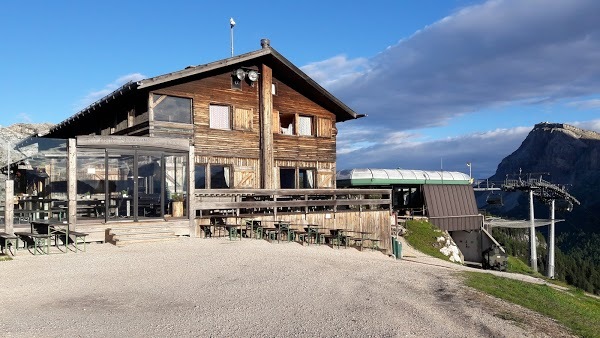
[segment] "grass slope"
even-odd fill
[[[411,220],[407,220],[406,225],[407,232],[404,237],[409,244],[414,248],[428,255],[447,261],[449,261],[449,257],[443,255],[440,251],[440,246],[436,239],[442,235],[442,231],[434,225],[425,221]]]
[[[554,319],[570,329],[576,334],[583,337],[600,337],[600,300],[586,295],[581,290],[561,291],[545,285],[539,285],[496,276],[490,274],[473,272],[466,272],[466,285],[494,296],[522,306]]]

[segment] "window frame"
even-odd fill
[[[230,104],[225,104],[221,103],[211,102],[208,106],[208,125],[210,129],[219,130],[229,130],[229,131],[233,130],[233,115],[232,117],[233,110],[233,106]],[[228,128],[220,128],[214,127],[211,125],[212,121],[211,116],[211,107],[213,106],[226,107],[228,108]]]
[[[207,173],[207,177],[209,185],[209,189],[233,189],[232,184],[233,186],[233,166],[229,164],[224,164],[210,163],[208,166]],[[225,183],[229,182],[227,187],[223,187],[215,188],[213,185],[213,173],[212,171],[214,167],[223,167],[224,173]],[[226,176],[225,170],[225,168],[227,168],[229,172]]]
[[[153,121],[157,122],[174,123],[190,125],[193,125],[194,122],[193,117],[194,113],[193,112],[193,98],[189,97],[166,94],[163,94],[159,92],[150,92],[151,100],[153,104],[152,108],[153,112]],[[165,96],[165,99],[169,97],[177,99],[182,99],[189,100],[189,122],[167,121],[168,120],[157,119],[157,114],[156,110],[162,101],[157,103],[155,102],[154,95],[161,97],[161,96]],[[133,113],[133,120],[135,120],[135,110]],[[130,117],[128,111],[128,126]]]

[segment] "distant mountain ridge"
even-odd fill
[[[523,178],[527,173],[535,173],[538,178],[543,172],[550,175],[542,175],[544,179],[559,185],[564,185],[571,194],[581,201],[581,206],[576,206],[571,214],[563,215],[583,230],[597,232],[600,228],[600,188],[600,154],[600,133],[582,129],[566,124],[544,122],[536,124],[518,149],[502,160],[493,176],[488,179],[493,182],[498,182],[521,173]],[[523,207],[523,198],[519,198],[519,203],[510,205],[514,210],[503,208],[502,213],[514,213],[520,217],[524,216],[522,210],[527,210],[527,206]],[[541,217],[547,217],[546,212]]]
[[[0,127],[0,140],[4,141],[2,143],[9,142],[13,144],[20,140],[33,135],[43,135],[47,133],[55,124],[49,123],[17,123],[10,126],[4,127]]]
[[[517,150],[502,160],[490,181],[500,183],[506,178],[515,178],[520,172],[523,179],[527,178],[526,174],[535,173],[535,178],[541,176],[546,180],[559,185],[564,185],[567,190],[580,201],[582,205],[575,205],[572,212],[556,210],[556,218],[565,220],[556,224],[557,241],[556,274],[558,278],[589,292],[600,293],[600,217],[600,133],[581,129],[565,123],[537,123]],[[485,209],[492,214],[519,219],[529,219],[529,211],[528,194],[520,192],[507,192],[503,194],[503,206],[486,205]],[[517,255],[526,261],[528,257],[528,240],[523,241],[517,237],[526,233],[526,228],[520,233],[514,229],[496,229],[495,236],[502,236],[503,242],[513,255]],[[545,254],[546,244],[538,241],[538,267],[545,270],[547,262]],[[549,206],[536,202],[534,206],[536,218],[549,218]],[[480,207],[484,206],[489,193],[479,191],[477,200]],[[536,231],[548,236],[548,227],[537,227]]]

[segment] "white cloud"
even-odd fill
[[[600,109],[600,99],[589,99],[587,100],[573,101],[566,104],[568,106],[576,108],[582,110],[591,110]]]
[[[600,21],[596,18],[600,10],[600,2],[591,0],[502,0],[468,7],[422,29],[370,59],[351,59],[341,56],[308,65],[303,69],[356,111],[370,116],[362,125],[393,125],[397,131],[445,125],[454,117],[475,112],[482,109],[517,104],[547,104],[562,99],[571,99],[600,93],[600,67],[596,67],[600,54]],[[591,100],[588,105],[598,103]]]
[[[600,133],[600,119],[596,119],[596,120],[587,121],[579,122],[580,121],[572,122],[567,123],[570,124],[582,129],[587,130],[591,130]]]
[[[25,113],[19,113],[17,116],[20,121],[27,123],[32,123],[33,121],[33,120],[29,114]]]
[[[514,128],[500,129],[437,140],[422,140],[418,134],[405,133],[401,132],[389,134],[398,136],[392,141],[385,141],[366,147],[361,147],[352,151],[338,154],[338,169],[359,168],[397,168],[431,170],[439,170],[442,165],[444,170],[467,172],[466,162],[472,162],[473,176],[477,178],[486,178],[494,174],[496,168],[502,159],[516,150],[534,126],[520,126]]]
[[[581,99],[600,93],[600,68],[596,65],[600,56],[600,21],[596,18],[600,10],[600,2],[592,0],[491,0],[479,5],[464,8],[418,31],[369,59],[350,59],[340,56],[307,65],[304,70],[358,113],[368,115],[368,119],[338,124],[338,168],[369,167],[439,169],[441,157],[445,165],[457,163],[456,168],[466,170],[463,163],[472,162],[474,172],[482,177],[491,176],[502,159],[517,149],[533,126],[493,130],[440,140],[431,140],[413,131],[450,124],[456,117],[479,113],[483,110],[501,108],[505,119],[520,121],[524,112],[507,108],[519,106],[539,106],[544,118],[550,120],[555,116],[564,119],[564,113],[552,108],[562,100],[578,100],[566,106],[581,109],[595,109],[600,107],[600,100]],[[587,129],[600,130],[600,122],[589,121],[582,124]]]
[[[102,89],[90,92],[82,99],[76,104],[75,110],[78,111],[109,94],[124,84],[131,81],[135,82],[146,78],[146,76],[142,74],[138,73],[132,73],[120,77],[114,81],[106,85]]]
[[[344,55],[340,55],[323,61],[311,63],[305,66],[301,67],[301,69],[322,86],[329,88],[334,88],[337,86],[347,82],[352,82],[361,75],[365,74],[368,70],[368,60],[365,58],[359,58],[350,60]]]

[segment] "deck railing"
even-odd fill
[[[225,214],[234,214],[238,216],[256,214],[299,213],[356,211],[361,210],[391,210],[391,190],[387,189],[279,189],[275,190],[255,189],[212,189],[210,190],[195,190],[194,196],[195,202],[196,216],[203,217],[207,213],[221,212]]]

